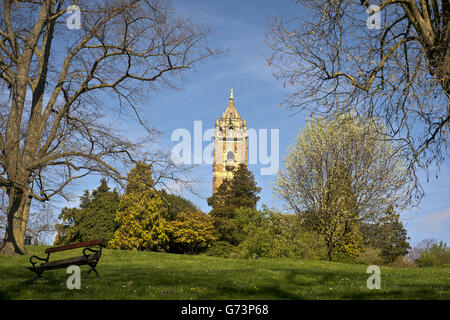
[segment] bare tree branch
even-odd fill
[[[383,119],[391,140],[402,143],[400,150],[409,162],[407,169],[412,177],[416,177],[415,170],[439,165],[448,153],[448,144],[450,105],[450,5],[449,1],[421,0],[388,0],[377,3],[381,20],[381,29],[368,29],[367,22],[371,12],[367,12],[372,2],[365,0],[358,1],[338,0],[326,1],[322,0],[298,1],[302,8],[303,15],[291,19],[275,18],[270,21],[271,31],[266,40],[273,53],[267,62],[275,68],[275,76],[293,89],[286,99],[286,105],[293,110],[317,113],[327,116],[342,114],[350,111]],[[420,183],[416,181],[415,188],[417,197],[424,195]]]
[[[138,105],[155,89],[161,87],[176,88],[184,73],[199,61],[220,53],[220,50],[211,50],[206,46],[210,30],[176,14],[166,0],[151,0],[87,1],[68,2],[63,0],[21,1],[5,0],[0,7],[0,86],[9,98],[0,102],[0,185],[9,199],[7,208],[8,222],[5,245],[0,251],[10,253],[24,253],[23,238],[31,200],[46,201],[57,195],[64,196],[64,189],[75,181],[89,174],[107,175],[122,183],[125,174],[137,159],[149,159],[161,164],[160,175],[157,180],[162,182],[172,178],[189,186],[189,181],[184,179],[181,170],[165,159],[166,155],[157,150],[145,153],[141,150],[150,150],[157,131],[145,122]],[[135,116],[147,131],[148,137],[140,140],[130,138],[127,132],[115,129],[106,119],[114,112],[114,108]],[[65,15],[72,4],[77,5],[81,13],[81,30],[68,30]]]

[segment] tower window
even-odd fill
[[[227,154],[227,162],[231,162],[234,161],[234,153],[231,151],[230,150]]]

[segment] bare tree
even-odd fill
[[[57,216],[55,213],[55,208],[48,202],[36,202],[36,205],[31,207],[27,224],[25,235],[30,237],[32,244],[37,245],[50,245],[53,243],[53,239],[56,232],[55,226],[57,222]]]
[[[408,173],[416,180],[415,191],[418,198],[424,195],[416,176],[417,168],[428,168],[433,164],[439,166],[447,153],[450,115],[450,0],[386,0],[373,2],[376,6],[370,6],[367,0],[356,1],[344,0],[297,0],[303,13],[289,19],[276,17],[270,21],[271,31],[266,40],[273,52],[267,62],[276,68],[275,76],[283,80],[286,86],[293,86],[293,90],[286,100],[288,106],[300,111],[306,110],[328,116],[355,110],[360,113],[384,119],[391,140],[401,141],[401,150],[408,159]],[[372,24],[380,16],[379,26]]]
[[[58,208],[49,202],[43,202],[37,201],[31,203],[30,210],[25,233],[25,238],[29,237],[33,245],[48,245],[53,243],[53,239],[56,232],[55,226],[58,220],[55,212]],[[4,232],[6,228],[7,215],[6,210],[8,206],[4,206],[0,205],[0,244],[3,240],[5,235]]]
[[[138,122],[146,128],[151,139],[155,133],[146,123],[137,103],[162,86],[176,88],[184,73],[197,62],[220,52],[206,47],[209,30],[177,15],[166,0],[139,0],[59,1],[49,0],[33,1],[5,0],[0,7],[0,75],[7,93],[0,114],[0,163],[1,167],[0,184],[8,199],[6,235],[0,253],[25,253],[24,238],[31,200],[46,201],[62,192],[71,182],[92,173],[109,175],[119,181],[126,178],[120,173],[129,171],[122,167],[138,158],[162,164],[160,172],[163,177],[173,176],[173,164],[159,153],[147,154],[140,152],[148,141],[128,140],[126,130],[120,130],[112,121],[111,114],[133,114]],[[76,26],[77,16],[81,20],[80,29],[69,29]]]

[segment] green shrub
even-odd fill
[[[303,259],[319,260],[323,260],[327,259],[327,247],[325,242],[322,237],[318,234],[314,232],[304,231],[306,232],[299,232],[295,237],[293,245],[293,250],[296,257]]]
[[[208,215],[199,210],[183,212],[178,214],[174,220],[165,222],[165,228],[168,235],[168,240],[165,246],[166,251],[176,253],[199,253],[210,247],[212,243],[216,240],[214,227],[212,218]]]
[[[438,259],[437,256],[429,252],[423,252],[417,261],[420,267],[430,267],[439,265]]]
[[[234,210],[234,223],[240,237],[239,244],[236,246],[227,241],[217,241],[204,253],[211,256],[243,258],[247,259],[268,258],[282,258],[305,259],[317,260],[318,259],[326,259],[327,253],[326,245],[323,239],[315,232],[309,232],[302,229],[300,221],[296,215],[284,214],[273,210],[263,206],[263,210],[258,210],[244,207]]]
[[[252,259],[261,258],[283,258],[306,259],[325,259],[327,251],[324,240],[315,232],[306,232],[301,226],[301,222],[296,215],[284,214],[270,209],[263,205],[262,211],[251,209],[239,209],[235,211],[236,223],[242,236],[242,240],[237,247],[239,257]]]
[[[382,250],[382,249],[371,247],[365,247],[363,251],[360,254],[355,260],[355,262],[363,264],[372,265],[380,265],[384,264],[384,259],[381,254]]]
[[[206,250],[204,254],[209,256],[222,257],[227,258],[236,257],[238,254],[238,249],[233,245],[226,241],[215,241],[211,246],[211,247]]]
[[[327,255],[327,249],[324,241],[319,235],[313,232],[300,232],[295,235],[284,233],[277,234],[272,232],[267,228],[258,228],[248,235],[238,246],[239,252],[239,256],[243,258],[282,258],[305,259],[317,260],[326,259]]]
[[[447,244],[442,241],[438,242],[440,243],[434,242],[419,251],[419,256],[416,261],[420,267],[428,267],[437,266],[450,265],[450,248],[447,247]]]
[[[407,256],[402,256],[398,257],[392,262],[388,264],[387,265],[387,266],[392,267],[404,267],[402,268],[408,267],[406,268],[418,267],[418,265],[415,261],[411,261]]]

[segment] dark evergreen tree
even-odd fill
[[[404,227],[400,219],[400,215],[395,212],[392,206],[390,206],[386,215],[375,223],[362,225],[362,229],[365,245],[380,249],[381,249],[381,256],[386,264],[394,261],[398,257],[406,255],[411,248],[409,242],[408,243],[407,231]]]
[[[110,191],[106,180],[102,178],[100,186],[91,193],[86,189],[84,193],[80,198],[80,203],[79,208],[63,208],[59,217],[64,222],[56,226],[58,233],[55,240],[55,244],[66,244],[103,238],[108,242],[113,236],[116,228],[114,221],[115,213],[118,207],[120,199],[119,195],[116,190]]]
[[[381,255],[387,264],[388,263],[392,262],[398,257],[406,255],[411,248],[408,241],[410,237],[407,237],[407,231],[404,227],[400,219],[400,215],[395,212],[391,205],[388,209],[388,213],[380,223],[380,228],[382,239],[382,247]]]
[[[73,243],[80,242],[81,236],[80,238],[79,225],[80,223],[82,210],[79,208],[70,208],[64,207],[58,217],[62,222],[62,223],[54,225],[57,232],[57,234],[54,241],[54,245],[61,245]]]
[[[227,203],[236,209],[243,207],[255,209],[258,201],[260,198],[257,194],[262,190],[257,186],[252,172],[248,170],[247,166],[243,164],[240,164],[234,173],[233,179],[231,181],[229,191],[229,197]]]
[[[257,202],[259,198],[258,194],[262,188],[257,187],[253,174],[245,165],[241,164],[235,171],[232,180],[224,180],[217,190],[208,200],[208,205],[213,206],[210,214],[214,219],[214,225],[219,234],[218,240],[222,241],[226,241],[236,246],[241,240],[241,233],[239,228],[235,221],[235,210],[241,208],[247,208],[256,209]]]
[[[160,209],[160,213],[163,218],[168,221],[172,221],[176,219],[177,215],[183,212],[192,212],[200,209],[190,201],[178,195],[168,193],[164,190],[157,191],[163,201],[163,203]]]
[[[86,241],[104,238],[106,242],[112,239],[115,229],[115,225],[114,218],[120,199],[119,195],[116,190],[110,191],[106,180],[102,178],[101,184],[97,189],[92,192],[89,203],[86,208],[82,209],[83,213],[79,228],[81,240]]]

